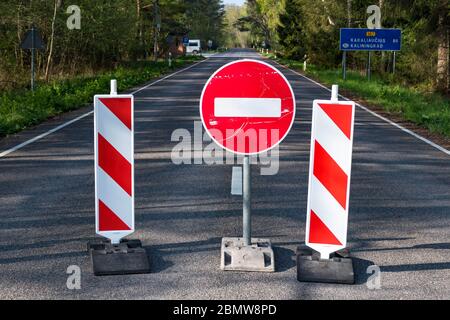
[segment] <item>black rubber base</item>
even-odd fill
[[[300,246],[297,250],[297,280],[301,282],[314,282],[329,283],[354,284],[355,280],[352,260],[350,257],[349,251],[346,249],[331,254],[329,260],[320,260],[320,254],[306,246]]]
[[[108,240],[102,240],[92,241],[88,243],[88,250],[90,253],[94,275],[98,276],[113,275],[138,274],[150,272],[150,266],[148,257],[146,252],[139,240],[127,240],[123,239],[120,244],[114,245]]]

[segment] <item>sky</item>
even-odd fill
[[[224,0],[224,4],[230,4],[243,5],[245,1],[246,0]]]

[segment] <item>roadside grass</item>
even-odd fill
[[[395,77],[391,75],[387,75],[384,79],[373,73],[371,81],[368,81],[365,75],[352,71],[347,71],[347,80],[342,80],[342,72],[340,69],[328,70],[322,69],[308,63],[306,72],[303,72],[303,62],[273,57],[275,56],[269,54],[268,57],[290,68],[300,71],[306,75],[328,86],[334,84],[338,84],[340,88],[349,92],[353,95],[361,98],[369,103],[380,107],[390,114],[398,115],[407,120],[426,128],[432,133],[439,133],[450,139],[450,102],[448,98],[436,93],[423,92],[417,89],[404,86],[397,83]]]
[[[65,80],[52,82],[48,84],[38,83],[34,95],[29,89],[23,89],[4,92],[0,92],[0,137],[18,132],[30,126],[35,125],[53,116],[79,108],[92,102],[94,94],[110,93],[110,79],[117,79],[118,85],[118,91],[123,91],[135,86],[149,81],[177,68],[202,59],[201,57],[189,56],[172,60],[172,67],[169,67],[167,62],[163,61],[154,62],[148,61],[143,61],[132,63],[123,63],[114,70],[102,73],[94,77],[77,77]]]

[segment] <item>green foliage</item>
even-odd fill
[[[280,12],[280,25],[277,29],[279,50],[288,58],[304,59],[305,54],[308,62],[322,67],[335,68],[341,64],[342,54],[339,50],[339,29],[344,27],[365,28],[368,15],[366,11],[368,6],[374,4],[381,5],[381,22],[383,28],[402,28],[402,50],[397,55],[396,66],[397,80],[404,85],[413,86],[426,91],[431,91],[438,88],[437,66],[439,57],[444,71],[442,76],[445,80],[445,59],[448,70],[448,49],[439,51],[439,48],[448,48],[448,36],[450,21],[448,11],[448,0],[419,0],[415,1],[399,0],[372,1],[366,0],[323,0],[319,1],[303,0],[285,0],[285,7],[283,11],[274,9],[270,12]],[[387,77],[393,66],[393,61],[391,53],[373,52],[372,67],[374,72]],[[348,52],[347,57],[347,67],[356,71],[362,71],[366,68],[367,58],[367,52]],[[258,32],[260,28],[249,23],[247,27],[253,32]],[[249,6],[259,0],[247,0]],[[269,16],[263,14],[262,21]]]
[[[49,60],[49,79],[54,80],[79,75],[94,74],[105,69],[110,69],[125,61],[137,61],[149,58],[153,53],[155,34],[157,39],[158,56],[165,56],[168,49],[167,38],[171,33],[180,36],[187,34],[192,38],[199,37],[205,46],[208,40],[213,40],[217,46],[222,45],[223,33],[223,9],[222,0],[122,0],[106,1],[78,0],[73,3],[61,0],[1,0],[0,5],[0,90],[29,86],[31,56],[29,50],[25,51],[19,47],[26,31],[34,24],[40,32],[46,45],[45,50],[37,52],[36,63],[36,79],[44,79]],[[79,6],[81,13],[81,29],[69,30],[66,23],[70,15],[66,11],[70,3]],[[52,36],[52,22],[54,22],[53,50],[51,50]],[[157,33],[156,21],[160,22],[160,29]],[[56,6],[55,20],[52,17]]]
[[[203,49],[207,49],[207,43],[209,40],[213,41],[213,46],[217,48],[219,46],[223,43],[224,36],[223,32],[225,28],[225,21],[224,23],[225,11],[222,0],[185,0],[187,4],[187,9],[186,13],[187,17],[187,26],[189,30],[189,35],[191,39],[200,39]]]
[[[110,79],[117,79],[118,83],[118,90],[122,91],[155,78],[172,69],[180,67],[190,62],[200,59],[192,56],[174,60],[172,64],[172,68],[169,68],[166,61],[152,62],[146,61],[131,63],[125,63],[114,70],[107,72],[95,77],[86,77],[82,76],[69,79],[62,81],[57,81],[47,84],[41,83],[34,93],[24,89],[5,92],[0,95],[0,137],[19,131],[27,127],[38,123],[54,115],[78,108],[81,106],[91,103],[94,95],[101,93],[109,93]]]
[[[264,42],[264,46],[267,48],[271,48],[276,47],[278,36],[276,31],[280,23],[280,15],[283,13],[285,0],[247,0],[246,7],[247,14],[236,21],[235,26],[242,31],[250,31],[252,45],[259,46]]]
[[[277,32],[279,37],[279,44],[284,49],[284,53],[287,58],[294,59],[304,59],[306,53],[305,34],[303,29],[302,20],[303,13],[296,0],[286,0],[285,12],[280,16],[280,24],[277,28]]]
[[[246,31],[241,31],[237,26],[238,20],[246,15],[245,6],[229,5],[225,5],[225,21],[226,25],[225,34],[225,45],[230,48],[237,47],[245,47],[250,45],[249,37],[249,33]]]

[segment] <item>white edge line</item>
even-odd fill
[[[0,159],[22,148],[43,138],[70,125],[92,114],[94,111],[92,110],[78,117],[60,125],[54,128],[35,137],[17,145],[0,153]],[[194,67],[195,66],[208,60],[210,58],[206,58],[203,60],[195,63],[181,70],[175,72],[144,86],[133,92],[129,94],[132,95],[145,89],[167,79],[171,77]]]
[[[67,126],[88,116],[94,112],[95,111],[91,111],[89,112],[84,114],[63,124],[56,127],[31,139],[24,142],[11,148],[0,153],[0,158],[1,158],[28,145],[45,137]]]
[[[450,156],[450,151],[439,145],[417,134],[410,130],[405,128],[398,124],[378,114],[364,106],[360,104],[355,102],[355,105],[363,110],[384,121],[401,130],[406,133],[407,133],[424,142]],[[289,70],[296,74],[325,89],[331,92],[331,89],[330,89],[314,80],[309,78],[294,70],[284,66],[277,62],[273,61],[285,69]],[[340,97],[348,101],[352,101],[352,100],[340,94],[339,95]]]

